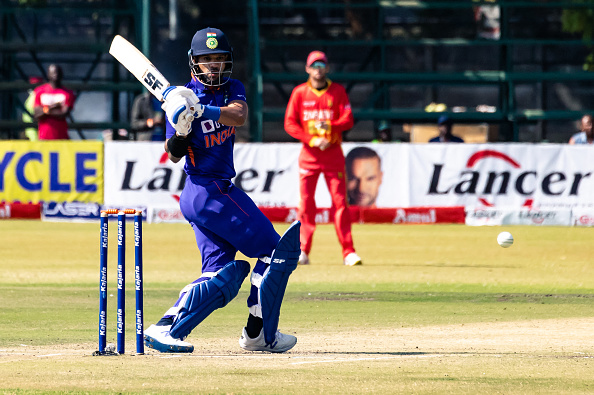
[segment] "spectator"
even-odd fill
[[[592,115],[584,115],[581,119],[581,131],[573,135],[569,140],[569,144],[573,145],[576,144],[590,144],[594,143],[594,137],[592,121]]]
[[[464,141],[463,139],[452,134],[453,121],[447,115],[443,115],[439,117],[437,124],[439,132],[439,135],[429,140],[429,142],[444,142],[459,143],[463,143]]]
[[[63,72],[60,66],[52,63],[48,68],[48,78],[49,82],[40,86],[35,89],[34,116],[38,122],[39,136],[39,140],[52,140],[69,139],[68,132],[68,126],[66,118],[73,109],[75,97],[72,91],[63,87],[62,84]]]
[[[22,115],[22,122],[33,122],[34,107],[35,95],[34,89],[29,89],[29,95],[24,103],[24,107],[26,111]],[[38,135],[38,131],[37,127],[29,127],[25,129],[25,134],[27,138],[31,141],[36,141],[39,139]],[[33,76],[29,78],[29,83],[33,85],[37,85],[43,82],[42,78],[37,76]]]
[[[164,140],[163,132],[164,120],[159,101],[154,96],[148,92],[144,92],[144,93],[136,97],[134,101],[131,113],[131,128],[136,140],[141,141]]]
[[[343,0],[345,5],[345,16],[350,26],[350,35],[352,38],[369,40],[373,39],[375,34],[377,31],[377,25],[379,21],[379,8],[376,4],[376,0]],[[357,3],[357,7],[353,7],[354,3]]]
[[[473,7],[477,33],[477,38],[482,39],[495,40],[499,40],[501,35],[500,22],[500,8],[497,4],[491,5],[483,5]],[[493,0],[485,0],[494,3],[496,2]],[[472,0],[477,1],[479,0]]]
[[[381,159],[375,151],[366,147],[356,147],[347,154],[346,159],[347,193],[349,204],[364,207],[376,207],[376,201],[382,181],[383,175],[381,168]]]
[[[392,140],[392,134],[390,122],[386,120],[383,120],[379,121],[375,130],[375,137],[374,142],[391,142]]]
[[[315,193],[319,176],[323,173],[332,201],[332,212],[334,212],[334,225],[342,248],[344,264],[350,266],[361,264],[361,258],[355,253],[351,231],[351,220],[346,199],[345,158],[341,147],[342,133],[351,128],[354,122],[349,100],[344,87],[327,79],[328,63],[326,55],[319,51],[313,51],[308,56],[305,69],[309,76],[308,80],[293,89],[286,111],[284,127],[287,133],[303,143],[299,158],[300,198],[298,217],[301,222],[300,240],[302,253],[299,259],[299,264],[308,264],[315,226],[316,207]]]

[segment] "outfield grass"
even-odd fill
[[[90,357],[97,347],[99,224],[83,224],[1,221],[0,332],[0,392],[9,393],[324,393],[590,393],[594,391],[594,334],[594,273],[592,263],[594,229],[550,227],[495,227],[384,225],[354,225],[354,241],[364,266],[344,268],[334,229],[326,224],[317,228],[309,266],[299,267],[291,277],[282,311],[280,329],[298,336],[297,346],[289,353],[278,355],[243,352],[236,343],[247,316],[245,301],[250,287],[246,280],[237,298],[203,322],[187,339],[197,348],[192,355],[172,356],[149,352],[143,356],[134,356],[133,269],[132,227],[128,226],[128,264],[127,355],[116,357]],[[146,224],[144,229],[145,285],[145,324],[155,323],[176,298],[180,288],[200,275],[200,259],[191,228],[183,224]],[[109,290],[108,342],[115,342],[115,284],[116,244],[114,223],[110,230]],[[496,236],[504,229],[514,234],[515,244],[506,250],[497,245]],[[276,227],[281,233],[287,226],[283,224]]]

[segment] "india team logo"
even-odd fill
[[[216,38],[216,33],[207,33],[207,36],[206,45],[209,49],[213,49],[217,48],[218,44],[218,42]]]

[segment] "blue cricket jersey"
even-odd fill
[[[235,127],[223,125],[214,121],[201,117],[192,121],[192,131],[189,135],[190,141],[189,152],[186,156],[185,171],[189,176],[207,179],[232,179],[236,174],[233,159],[233,152],[235,137]],[[231,79],[225,84],[215,89],[206,87],[193,76],[191,81],[185,85],[197,95],[200,104],[221,107],[225,107],[231,102],[237,100],[246,102],[245,87],[239,80]],[[175,134],[175,130],[167,119],[166,130],[166,138],[170,138]]]

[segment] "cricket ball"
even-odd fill
[[[513,237],[510,232],[502,232],[497,236],[497,241],[500,246],[504,248],[508,248],[512,245],[514,241]]]

